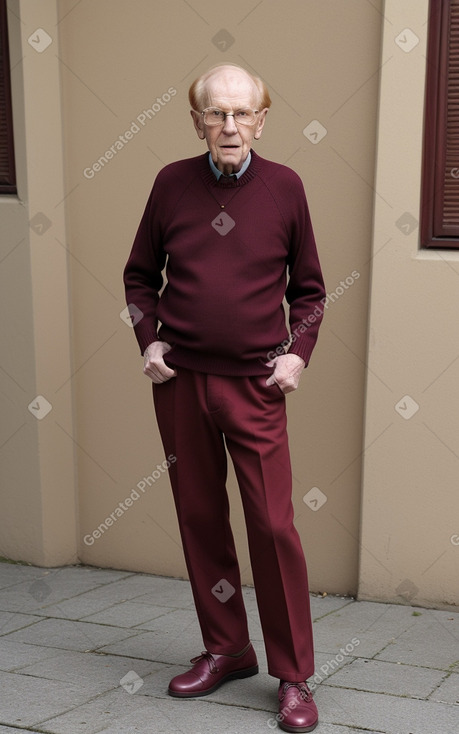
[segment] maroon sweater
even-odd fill
[[[265,364],[289,341],[283,305],[284,295],[289,305],[289,322],[292,336],[288,351],[302,357],[307,364],[315,344],[323,311],[324,287],[302,180],[289,168],[264,159],[252,151],[252,161],[240,179],[217,179],[209,166],[208,154],[169,164],[158,174],[142,217],[124,273],[127,302],[131,307],[135,332],[142,354],[150,343],[159,339],[173,346],[164,358],[168,365],[209,373],[237,376],[262,374],[272,372]],[[160,296],[166,259],[167,282]]]

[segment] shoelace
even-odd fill
[[[211,653],[207,651],[203,651],[201,654],[191,659],[190,662],[194,664],[204,659],[207,660],[211,674],[216,674],[219,670]]]
[[[283,700],[285,696],[288,689],[293,687],[297,688],[300,694],[302,699],[307,703],[311,702],[312,698],[312,694],[307,685],[304,683],[285,682],[283,685],[283,690],[281,700]]]

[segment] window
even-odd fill
[[[459,248],[459,0],[431,0],[430,5],[424,131],[424,148],[421,223],[421,245],[425,247],[448,248]]]
[[[6,0],[0,0],[0,194],[16,194],[16,183],[14,153],[10,76]]]

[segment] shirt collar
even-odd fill
[[[222,176],[227,179],[231,176],[225,176],[215,165],[212,159],[210,151],[209,153],[209,161],[210,167],[216,177],[218,182]],[[248,155],[244,163],[239,172],[233,174],[238,179],[244,174],[250,164],[251,160],[251,152],[249,151]]]

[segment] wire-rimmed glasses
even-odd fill
[[[259,111],[248,108],[242,108],[233,112],[226,112],[216,107],[208,107],[201,112],[205,126],[223,126],[228,116],[232,116],[236,124],[253,125],[256,121]]]

